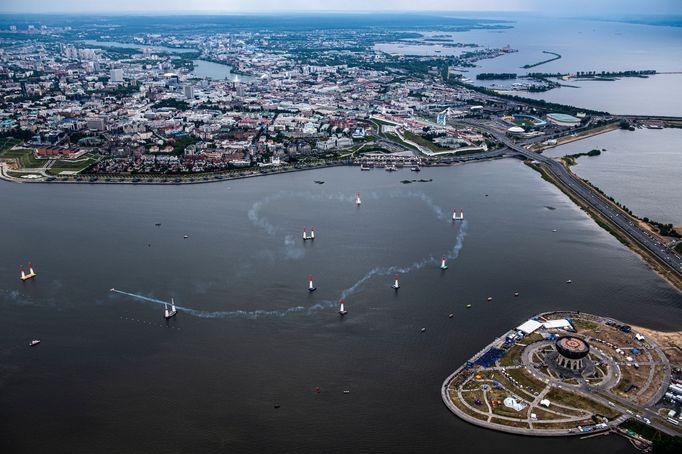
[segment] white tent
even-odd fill
[[[532,319],[525,322],[516,328],[517,331],[521,331],[525,334],[529,334],[533,332],[542,326],[544,325],[536,320],[532,320]]]
[[[546,329],[567,329],[572,330],[573,328],[570,322],[566,319],[558,319],[556,320],[550,320],[546,322],[543,323],[543,327]]]

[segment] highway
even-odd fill
[[[528,159],[537,161],[542,164],[549,173],[558,180],[574,194],[617,226],[633,240],[646,249],[660,261],[674,271],[678,276],[682,276],[682,259],[652,235],[637,225],[628,216],[623,216],[621,210],[615,207],[606,201],[592,189],[578,180],[559,162],[537,153],[530,151],[515,143],[504,134],[491,128],[487,127],[479,122],[464,120],[457,121],[483,130],[505,145],[510,149]]]

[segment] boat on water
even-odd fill
[[[371,167],[363,165],[361,165],[360,168],[361,171],[370,171],[371,169]]]
[[[174,299],[172,298],[171,310],[169,312],[168,305],[164,303],[165,308],[164,317],[167,321],[168,320],[173,317],[177,314],[176,308],[174,303]]]
[[[312,293],[313,292],[317,289],[316,288],[313,283],[313,280],[312,275],[309,275],[309,282],[308,291]]]
[[[466,308],[470,308],[473,306],[471,304],[467,304],[466,307]]]
[[[420,165],[416,165],[412,167],[411,166],[411,171],[416,172],[420,172],[421,170],[419,166]]]
[[[318,180],[314,180],[314,183],[319,184],[323,184],[326,182],[324,181]]]
[[[35,339],[30,341],[29,346],[32,347],[37,345],[41,343],[41,340],[37,339]]]
[[[390,172],[395,171],[397,171],[397,167],[393,164],[388,164],[385,166],[385,170]]]

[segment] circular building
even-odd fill
[[[562,336],[556,340],[555,347],[557,351],[556,363],[561,367],[574,371],[581,371],[585,366],[585,361],[590,349],[588,344],[583,339],[573,336]]]
[[[568,114],[556,113],[548,113],[547,116],[548,121],[558,126],[570,127],[574,127],[580,125],[581,119]]]
[[[508,127],[507,134],[508,136],[513,137],[519,137],[526,133],[525,132],[524,128],[517,126],[513,126],[509,128]]]

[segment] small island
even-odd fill
[[[467,422],[487,428],[511,433],[535,436],[558,436],[581,435],[613,431],[628,437],[639,448],[647,447],[652,434],[670,439],[681,434],[680,422],[670,409],[676,408],[674,392],[677,371],[649,331],[646,337],[625,324],[612,319],[584,313],[566,311],[539,314],[499,337],[467,361],[444,381],[441,391],[443,402],[456,415]]]

